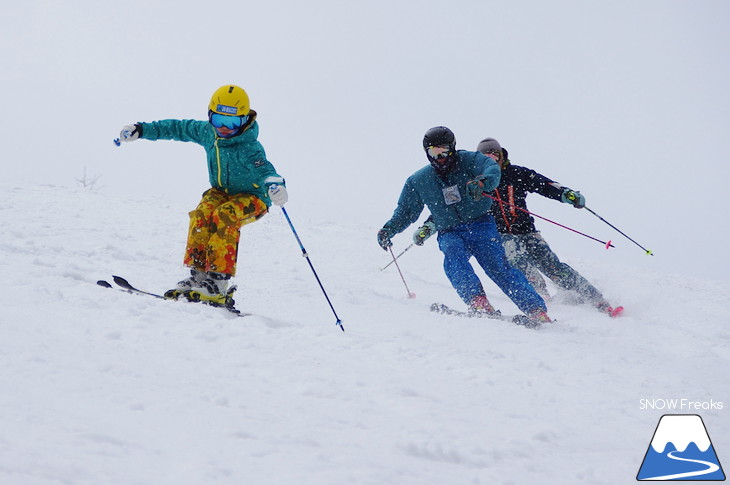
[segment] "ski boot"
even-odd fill
[[[535,328],[540,327],[544,323],[554,323],[554,320],[551,319],[545,310],[538,309],[531,312],[527,315],[527,319],[525,322],[525,326],[529,328]]]
[[[541,323],[539,324],[546,323],[552,323],[553,321],[549,316],[545,310],[536,310],[529,313],[528,317],[532,320]]]
[[[191,290],[184,293],[183,295],[188,301],[195,302],[201,302],[213,306],[220,307],[224,307],[237,314],[238,312],[235,308],[235,300],[233,299],[233,295],[237,288],[234,284],[223,293],[218,293],[213,295],[209,295],[204,292],[196,290]]]
[[[191,269],[190,272],[191,276],[178,282],[175,288],[169,290],[164,293],[165,298],[176,300],[185,293],[199,286],[207,277],[207,273],[196,269]]]
[[[486,295],[481,294],[475,296],[471,301],[469,305],[468,313],[472,316],[497,316],[501,315],[501,312],[493,307],[486,296]]]
[[[190,301],[201,302],[214,306],[221,306],[229,308],[233,308],[235,303],[232,296],[236,289],[233,285],[229,290],[228,286],[231,275],[213,272],[205,273],[205,278],[201,281],[197,282],[195,286],[188,290],[182,292],[182,295]]]
[[[624,307],[620,306],[614,307],[609,304],[606,300],[601,300],[595,304],[595,308],[600,312],[609,315],[612,319],[620,316],[624,310]]]
[[[536,329],[541,327],[543,323],[555,323],[555,321],[550,318],[545,310],[538,309],[522,315],[517,315],[512,319],[513,323],[532,329]]]

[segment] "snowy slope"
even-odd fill
[[[627,306],[625,317],[613,321],[558,294],[549,311],[560,322],[536,332],[501,322],[459,319],[431,314],[427,306],[434,301],[460,306],[442,271],[435,241],[409,251],[400,261],[410,288],[419,296],[410,301],[396,271],[378,269],[389,261],[374,241],[377,228],[317,219],[293,201],[286,207],[347,331],[341,333],[279,209],[243,230],[237,281],[240,307],[256,315],[242,320],[212,308],[135,296],[97,287],[95,281],[119,273],[141,288],[162,291],[186,274],[181,265],[188,211],[159,197],[123,200],[85,189],[51,186],[18,187],[3,181],[0,191],[2,310],[0,317],[0,483],[18,485],[358,484],[632,484],[659,417],[667,411],[639,409],[642,398],[682,398],[730,403],[730,331],[728,325],[730,283],[651,273],[642,268],[569,259],[569,248],[554,248],[614,301]],[[730,462],[730,421],[727,409],[700,411],[721,461]],[[505,313],[515,313],[515,307],[488,282],[491,300]],[[408,244],[407,233],[395,239],[397,250]]]

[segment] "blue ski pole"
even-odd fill
[[[297,233],[285,208],[282,205],[281,209],[302,251],[302,255],[306,258],[313,273],[333,313],[336,318],[336,323],[341,329],[344,333],[344,328],[341,320],[338,316],[322,284],[304,247],[300,238]]]

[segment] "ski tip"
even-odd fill
[[[113,281],[114,279],[115,283],[125,286],[128,286],[129,284],[127,280],[125,278],[118,276],[114,275],[116,276],[113,276]]]
[[[623,314],[624,310],[624,306],[618,306],[614,308],[608,313],[611,318],[615,318],[619,317]]]
[[[105,288],[112,288],[112,285],[108,282],[104,280],[98,280],[96,283],[96,284]]]
[[[539,321],[532,319],[525,315],[515,315],[512,319],[512,323],[531,329],[539,329],[543,324]],[[554,320],[550,322],[554,324]]]

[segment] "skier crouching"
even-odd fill
[[[521,272],[509,265],[493,217],[489,214],[491,200],[482,196],[483,192],[492,192],[500,182],[500,168],[492,159],[478,152],[457,150],[453,131],[440,125],[427,131],[423,140],[423,146],[430,164],[419,170],[407,179],[392,217],[377,234],[378,243],[385,251],[392,245],[391,238],[404,230],[417,219],[426,205],[433,216],[434,230],[438,232],[439,247],[444,254],[444,270],[455,290],[473,313],[489,314],[497,312],[488,301],[483,287],[469,260],[473,256],[486,273],[529,319],[539,324],[552,321],[546,312],[546,305]]]
[[[190,221],[183,265],[190,267],[191,276],[177,283],[176,287],[166,292],[165,297],[176,298],[182,296],[219,305],[233,304],[228,289],[229,279],[235,275],[241,227],[257,220],[266,214],[271,204],[282,205],[287,202],[288,196],[284,180],[267,159],[264,149],[257,139],[258,134],[257,113],[251,109],[248,95],[240,86],[224,85],[214,92],[209,104],[208,121],[171,119],[151,122],[141,122],[125,126],[120,133],[120,141],[131,142],[138,139],[155,140],[171,140],[196,143],[205,148],[211,188],[205,191],[196,209],[189,213]]]

